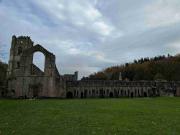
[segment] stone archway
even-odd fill
[[[102,98],[104,98],[104,93],[103,89],[100,89],[100,93],[99,97]]]
[[[117,98],[118,98],[118,90],[114,89],[114,97]]]
[[[2,90],[1,95],[3,98],[5,94],[4,95],[4,91],[3,92]]]
[[[31,98],[39,98],[40,96],[41,90],[42,92],[43,85],[39,83],[37,84],[30,84],[29,87],[29,91],[28,95],[25,95],[25,99],[26,97]]]
[[[56,66],[55,65],[55,55],[51,53],[41,46],[40,45],[36,45],[31,48],[24,51],[23,52],[20,62],[22,65],[23,66],[28,68],[25,70],[28,70],[30,75],[39,75],[52,76],[52,72],[50,71],[55,70]],[[37,69],[37,66],[33,64],[33,58],[35,53],[39,53],[45,55],[41,57],[43,57],[44,64],[44,68],[43,66],[44,71],[42,72],[41,73],[38,67]]]
[[[114,97],[113,92],[110,92],[109,95],[110,98],[113,98]]]
[[[130,96],[131,96],[132,99],[134,97],[134,93],[132,91]]]
[[[84,98],[87,98],[87,90],[84,90]]]
[[[143,96],[144,94],[144,97],[147,97],[147,92],[144,92]]]
[[[81,98],[84,98],[84,95],[82,91],[81,94]]]
[[[43,55],[45,54],[39,51],[35,51],[33,54],[33,65],[37,68],[41,70],[43,73],[45,70],[45,57],[47,56]]]
[[[39,94],[38,87],[34,87],[33,90],[33,97],[36,98],[38,97],[38,92]]]
[[[67,92],[66,97],[69,99],[73,98],[73,93],[71,92]]]

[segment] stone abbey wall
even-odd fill
[[[18,98],[32,98],[36,97],[41,98],[45,97],[52,98],[98,98],[117,97],[115,98],[122,97],[147,97],[168,95],[175,96],[180,96],[180,82],[170,82],[140,81],[135,82],[129,81],[109,81],[111,80],[101,81],[94,80],[88,81],[77,81],[78,75],[78,71],[73,74],[60,75],[56,67],[55,60],[55,55],[44,48],[40,45],[35,45],[29,37],[21,36],[19,37],[13,36],[12,39],[8,69],[8,93],[7,91],[9,97]],[[45,60],[44,71],[41,71],[37,66],[33,64],[33,54],[36,52],[40,52],[44,54]]]
[[[10,57],[8,69],[8,96],[11,96],[16,98],[21,97],[25,97],[29,98],[36,97],[65,97],[66,95],[65,91],[65,87],[63,79],[60,75],[56,67],[55,60],[55,55],[51,53],[44,48],[40,45],[34,45],[30,38],[31,37],[22,37],[22,36],[17,38],[13,35],[10,53]],[[44,72],[39,69],[38,67],[33,64],[33,54],[36,52],[40,52],[44,54],[45,58],[45,65]]]
[[[175,96],[180,94],[176,93],[177,90],[178,92],[179,84],[176,82],[172,82],[144,81],[117,81],[119,80],[113,81],[94,81],[90,80],[92,81],[79,81],[67,82],[67,97],[69,98],[73,97],[78,98],[83,98],[102,97],[100,98],[114,97],[118,98],[119,97],[146,97],[165,96]]]

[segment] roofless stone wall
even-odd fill
[[[95,98],[102,97],[100,98],[114,97],[118,98],[125,97],[132,97],[130,98],[137,97],[147,97],[166,96],[179,96],[179,94],[175,92],[177,92],[180,86],[178,82],[172,82],[152,81],[105,81],[101,81],[92,80],[88,81],[77,81],[67,82],[67,97],[86,98],[90,98],[97,97]]]
[[[64,97],[66,96],[65,89],[63,82],[59,73],[56,68],[55,61],[55,55],[52,53],[48,51],[40,45],[33,45],[33,43],[29,37],[19,37],[13,36],[12,41],[8,71],[8,76],[9,80],[8,82],[9,96],[18,98],[19,97],[25,97],[29,98],[36,97]],[[38,67],[33,64],[33,54],[36,52],[40,52],[44,54],[45,58],[45,67],[44,72],[39,69]]]
[[[78,75],[78,71],[73,74],[60,75],[56,67],[55,60],[55,55],[44,48],[40,45],[34,45],[33,41],[29,37],[21,36],[19,37],[13,36],[12,39],[8,69],[8,96],[15,98],[32,98],[36,97],[41,98],[43,97],[48,98],[101,98],[114,97],[118,98],[125,97],[142,97],[169,96],[180,96],[180,82],[144,81],[109,81],[111,80],[101,81],[94,80],[88,81],[77,81]],[[43,72],[37,66],[33,64],[33,54],[36,52],[40,52],[44,54],[45,58],[45,67]]]

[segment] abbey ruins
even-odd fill
[[[58,71],[55,61],[55,55],[44,48],[40,45],[34,45],[33,41],[29,37],[21,36],[19,37],[13,36],[11,45],[9,62],[8,69],[8,89],[7,96],[14,98],[74,98],[95,98],[99,97],[101,98],[114,97],[118,98],[125,97],[150,97],[170,95],[173,96],[180,96],[180,82],[155,81],[133,81],[111,80],[106,80],[102,81],[96,80],[87,80],[89,81],[78,80],[78,72],[73,73],[75,74],[61,75]],[[44,54],[45,58],[45,67],[43,72],[37,66],[33,64],[33,54],[36,52],[40,52]]]

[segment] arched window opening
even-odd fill
[[[2,98],[4,96],[4,92],[1,92]]]
[[[17,62],[17,69],[21,68],[20,67],[20,62]]]
[[[39,52],[35,52],[33,55],[33,64],[37,67],[35,68],[39,68],[42,72],[44,72],[45,66],[45,57],[43,53]]]
[[[92,93],[92,95],[95,96],[95,90],[93,88]]]
[[[84,98],[84,95],[82,91],[81,94],[81,98]]]
[[[77,89],[77,96],[79,96],[79,93]]]
[[[89,95],[91,95],[91,90],[89,90]]]
[[[113,92],[110,92],[109,97],[112,98],[113,98]]]
[[[22,52],[22,47],[18,47],[18,54],[19,56]]]
[[[100,93],[99,97],[102,98],[104,98],[104,93],[103,89],[100,89]]]
[[[107,89],[107,94],[109,94],[109,89]]]
[[[74,96],[76,96],[76,90],[74,90]]]
[[[88,93],[88,91],[86,90],[84,90],[84,98],[86,98]]]
[[[121,90],[121,96],[123,96],[123,90]]]
[[[98,94],[98,90],[96,90],[96,94]]]
[[[131,93],[131,98],[135,97],[134,96],[134,93],[132,91]]]
[[[144,97],[147,97],[147,93],[145,91],[144,93]]]
[[[67,92],[66,97],[70,99],[71,98],[73,98],[73,93],[71,92]]]

